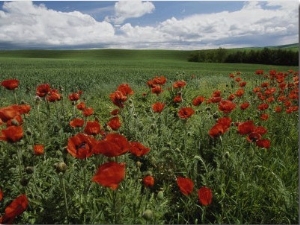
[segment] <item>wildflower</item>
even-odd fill
[[[181,95],[176,95],[173,100],[174,103],[178,103],[182,102],[182,98]]]
[[[114,116],[118,115],[120,110],[119,109],[115,109],[110,112],[110,114]]]
[[[201,104],[205,101],[205,98],[202,96],[198,96],[196,97],[192,100],[192,104],[195,106],[199,106]]]
[[[164,85],[165,84],[167,80],[166,77],[162,76],[158,77],[157,75],[154,79],[153,77],[153,80],[152,80],[154,84],[160,85]]]
[[[130,148],[129,152],[138,157],[140,157],[146,155],[150,150],[150,148],[146,147],[142,144],[139,142],[129,142]]]
[[[117,91],[119,91],[124,95],[126,96],[131,95],[134,93],[130,86],[126,83],[124,84],[122,84],[118,86]]]
[[[267,103],[263,103],[259,105],[258,106],[257,108],[262,111],[268,109],[269,105]]]
[[[16,108],[12,106],[7,106],[9,107],[4,107],[0,108],[0,118],[3,122],[7,122],[7,121],[12,119],[16,117],[16,116],[20,114],[19,113],[17,109]]]
[[[1,188],[0,190],[0,201],[2,201],[3,197],[3,192]]]
[[[96,144],[96,140],[92,137],[82,133],[79,133],[75,135],[68,139],[67,150],[73,157],[80,159],[84,159],[91,156],[93,153],[92,147]]]
[[[15,79],[6,79],[8,80],[4,80],[1,82],[1,86],[2,86],[8,90],[15,90],[19,85],[19,80]]]
[[[45,83],[47,84],[42,84],[38,85],[36,91],[36,95],[40,97],[44,97],[49,93],[51,89],[49,84]]]
[[[216,138],[225,133],[225,130],[223,125],[218,123],[216,123],[209,131],[208,133],[210,137],[215,138]]]
[[[239,83],[240,88],[241,87],[245,87],[247,83],[246,81],[243,81]]]
[[[240,109],[244,110],[248,108],[250,105],[250,103],[249,102],[245,102],[240,105]]]
[[[96,135],[100,133],[101,129],[101,127],[98,121],[88,121],[86,124],[84,131],[84,133],[85,133],[89,135]]]
[[[122,155],[128,152],[130,148],[129,142],[128,141],[126,137],[120,134],[116,133],[111,133],[107,135],[106,135],[105,139],[101,140],[94,146],[93,151],[96,154],[102,154],[108,157],[113,157]]]
[[[126,97],[121,91],[116,91],[110,94],[110,98],[114,105],[119,106],[117,107],[122,108],[124,107],[124,103],[127,99],[127,95]]]
[[[255,142],[260,139],[261,139],[261,134],[255,132],[251,132],[247,137],[247,140],[250,142]]]
[[[244,89],[239,89],[235,92],[235,96],[240,97],[244,95]]]
[[[187,119],[191,117],[194,113],[195,111],[194,112],[193,108],[189,107],[185,107],[181,108],[178,112],[178,114],[179,118],[183,119]]]
[[[153,85],[152,89],[151,87],[151,92],[157,95],[158,95],[163,91],[161,86],[159,85]]]
[[[212,201],[212,196],[213,198],[212,192],[210,188],[203,186],[205,187],[201,187],[198,191],[198,198],[201,204],[205,206],[210,205]]]
[[[107,123],[107,124],[111,129],[116,131],[117,130],[121,127],[121,123],[119,117],[117,116],[115,116],[111,118]]]
[[[269,147],[270,149],[270,140],[266,139],[261,139],[257,141],[256,140],[256,145],[259,147],[268,149]]]
[[[230,94],[227,99],[227,100],[232,101],[235,99],[235,95],[234,94]]]
[[[188,178],[181,177],[177,177],[177,184],[182,194],[187,195],[191,194],[193,190],[194,186],[194,184],[192,180]]]
[[[275,106],[274,112],[275,111],[277,113],[281,112],[282,111],[282,107],[280,106]]]
[[[5,212],[3,216],[0,219],[0,223],[3,224],[12,224],[15,218],[20,215],[27,209],[28,205],[28,200],[26,195],[24,194],[22,194],[15,199],[5,208]]]
[[[147,175],[149,176],[145,176],[142,181],[144,185],[144,186],[149,187],[153,187],[155,182],[155,180],[153,176]]]
[[[182,80],[178,80],[180,81],[175,81],[173,84],[173,88],[184,88],[182,87],[186,86],[186,82]]]
[[[35,146],[34,144],[33,151],[34,149],[34,154],[37,155],[43,155],[44,153],[44,145],[40,144],[36,144]]]
[[[5,129],[2,130],[0,136],[0,140],[10,142],[16,142],[22,139],[24,134],[23,133],[23,128],[20,126],[10,126]]]
[[[260,119],[265,121],[266,120],[269,118],[269,115],[265,113],[263,113],[262,115],[261,113]]]
[[[93,181],[105,187],[108,187],[112,189],[112,190],[116,190],[118,188],[119,184],[119,183],[123,181],[125,177],[125,164],[123,163],[109,162],[100,166],[97,171],[95,175],[93,176],[92,181]]]
[[[62,97],[61,96],[58,91],[59,90],[53,89],[52,88],[49,92],[47,98],[46,96],[47,101],[52,102],[58,101],[61,100]]]
[[[242,135],[245,135],[250,133],[253,132],[254,128],[255,130],[255,126],[253,122],[254,121],[248,120],[250,121],[243,122],[238,124],[238,133]]]
[[[234,108],[235,110],[236,104],[228,100],[223,100],[221,101],[220,101],[218,106],[219,110],[223,112],[224,113],[230,113]]]
[[[70,101],[76,101],[80,99],[81,93],[82,92],[76,92],[69,94],[69,96],[68,97]]]
[[[85,117],[87,117],[94,114],[94,109],[90,107],[88,107],[84,109],[83,108],[82,112]]]
[[[82,127],[84,124],[84,120],[80,118],[75,118],[69,122],[69,125],[74,128],[77,127]]]
[[[152,107],[153,112],[157,113],[161,113],[165,106],[165,104],[160,102],[157,102],[153,104]]]
[[[86,104],[83,102],[79,102],[81,103],[77,104],[76,108],[79,110],[84,110],[86,108]]]

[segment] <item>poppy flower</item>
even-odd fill
[[[15,218],[20,215],[27,209],[28,205],[28,200],[26,195],[24,194],[22,194],[15,199],[5,208],[5,212],[3,216],[0,219],[1,219],[0,222],[3,224],[12,224]]]
[[[267,129],[265,127],[261,126],[256,126],[258,127],[254,127],[256,128],[252,131],[256,133],[257,133],[261,135],[263,135],[267,133]]]
[[[167,80],[165,76],[158,76],[160,77],[156,76],[156,77],[152,79],[154,80],[152,80],[154,84],[160,85],[164,85],[165,84]]]
[[[152,89],[151,87],[151,92],[157,95],[158,95],[163,91],[161,86],[159,85],[153,85]]]
[[[210,137],[215,138],[216,138],[225,133],[225,130],[223,125],[218,123],[216,123],[209,131],[208,133]]]
[[[175,81],[173,84],[173,88],[184,88],[182,87],[186,86],[186,82],[182,80],[178,80],[180,81]]]
[[[186,196],[192,193],[194,186],[194,184],[192,180],[188,178],[181,177],[177,177],[177,184],[182,194],[186,195]]]
[[[244,89],[239,89],[235,92],[235,96],[240,97],[244,95]]]
[[[261,135],[260,134],[255,132],[251,132],[247,137],[247,140],[250,142],[255,142],[261,139]]]
[[[3,197],[3,192],[0,188],[0,201],[2,201]]]
[[[212,97],[208,100],[213,103],[217,103],[221,101],[223,99],[219,96],[215,97]]]
[[[255,71],[256,76],[257,75],[263,75],[264,74],[264,70],[259,70],[261,69]]]
[[[69,122],[69,125],[74,128],[77,127],[82,127],[84,124],[84,120],[80,118],[75,118]]]
[[[38,85],[36,91],[36,95],[40,97],[44,97],[49,93],[51,89],[49,84],[45,83],[47,84],[42,84]]]
[[[93,176],[92,181],[93,181],[105,187],[108,187],[112,189],[112,190],[116,190],[118,188],[119,184],[119,183],[123,181],[125,177],[125,164],[123,163],[109,162],[100,166],[97,171],[95,175]]]
[[[250,105],[250,103],[249,102],[245,102],[240,105],[240,109],[243,110],[247,109]]]
[[[269,105],[267,103],[263,103],[259,105],[258,106],[257,108],[262,111],[268,109]]]
[[[30,112],[31,108],[32,107],[28,104],[22,104],[20,105],[13,105],[13,107],[15,107],[17,111],[21,114],[28,114]]]
[[[60,98],[62,98],[60,92],[59,94],[58,90],[54,89],[51,89],[47,97],[46,96],[47,101],[52,102],[58,101],[62,99]]]
[[[146,147],[142,144],[139,142],[129,142],[130,148],[129,152],[138,157],[140,157],[146,155],[150,150],[150,148]]]
[[[277,113],[281,112],[282,111],[282,107],[280,106],[275,106],[274,112],[275,111]]]
[[[96,135],[100,133],[101,127],[98,121],[88,121],[86,124],[86,125],[84,129],[84,133],[85,133],[89,135]]]
[[[178,103],[182,102],[182,98],[181,95],[176,95],[173,100],[174,103]]]
[[[233,110],[235,109],[236,105],[236,104],[231,101],[227,100],[223,100],[221,101],[220,101],[218,106],[219,110],[223,112],[224,113],[229,113]]]
[[[121,127],[121,123],[119,117],[117,116],[115,116],[111,118],[107,123],[107,124],[111,129],[116,131],[117,130]]]
[[[83,102],[79,102],[81,103],[77,104],[76,108],[79,110],[81,110],[81,111],[85,109],[86,108],[86,104]]]
[[[6,106],[8,107],[4,107],[0,108],[0,117],[3,122],[7,122],[7,121],[12,119],[18,115],[19,115],[19,112],[16,107],[10,106]]]
[[[91,156],[93,153],[92,147],[96,144],[96,140],[92,137],[82,133],[79,133],[75,135],[68,139],[67,150],[73,157],[80,159],[84,159]]]
[[[225,131],[231,126],[231,122],[232,122],[231,118],[227,117],[222,117],[218,119],[217,122],[217,123],[222,125],[225,130]]]
[[[155,180],[153,176],[147,175],[149,176],[145,176],[142,181],[144,185],[144,186],[149,187],[153,187],[155,182]]]
[[[15,90],[19,85],[19,80],[15,79],[6,79],[8,80],[4,80],[1,82],[1,86],[2,86],[8,90]]]
[[[24,134],[23,132],[23,128],[20,126],[10,126],[5,129],[2,130],[0,136],[0,140],[6,141],[9,142],[16,142],[22,139]]]
[[[128,141],[126,137],[120,134],[116,133],[111,133],[107,135],[106,135],[105,139],[101,140],[94,146],[93,151],[96,154],[102,154],[108,157],[113,157],[122,155],[128,152],[130,148],[129,142]]]
[[[249,120],[250,121],[243,122],[238,124],[238,133],[242,135],[246,135],[249,134],[254,131],[255,127],[255,125],[253,121]]]
[[[205,98],[202,96],[198,96],[196,97],[192,100],[192,104],[195,106],[199,106],[201,104],[205,101]]]
[[[238,76],[235,80],[236,82],[240,82],[241,80],[240,76],[239,78]]]
[[[118,115],[120,110],[119,109],[115,109],[110,112],[110,114],[114,116]]]
[[[239,83],[240,88],[241,87],[245,87],[247,83],[246,81],[243,81]]]
[[[82,110],[82,114],[86,117],[90,116],[94,114],[94,109],[90,107],[88,107]]]
[[[268,114],[264,113],[262,115],[261,113],[260,119],[265,121],[268,120],[269,116]]]
[[[76,92],[69,94],[69,96],[68,97],[70,101],[76,101],[80,99],[80,94],[81,96],[80,92]]]
[[[221,90],[216,90],[212,93],[212,97],[221,97]]]
[[[43,155],[44,153],[44,145],[40,144],[37,144],[33,146],[34,154],[37,155]]]
[[[124,95],[126,96],[134,94],[133,90],[131,88],[128,84],[122,84],[118,86],[117,91],[119,91]]]
[[[271,145],[270,140],[266,139],[261,139],[257,141],[256,140],[256,145],[259,147],[268,149],[269,147],[270,149],[270,143]]]
[[[188,107],[185,107],[181,108],[178,112],[178,114],[179,118],[183,119],[187,119],[191,117],[195,112],[193,109],[194,108]]]
[[[210,188],[203,186],[205,187],[201,187],[198,191],[198,198],[200,202],[202,205],[206,206],[210,204],[211,204],[213,195],[212,194],[212,190]]]
[[[296,105],[292,106],[290,106],[286,108],[286,113],[288,113],[289,114],[293,112],[298,111],[298,106]]]
[[[157,113],[161,113],[165,106],[165,104],[160,102],[157,102],[153,104],[152,107],[153,112]]]
[[[127,99],[127,95],[126,97],[121,91],[116,91],[112,93],[111,92],[110,96],[109,96],[114,105],[119,106],[117,107],[122,108],[124,107],[124,103]]]
[[[19,126],[23,124],[23,120],[21,116],[22,115],[18,115],[12,119],[8,120],[6,123],[6,125],[7,127],[12,126]]]
[[[230,94],[227,99],[227,100],[232,101],[235,99],[235,95],[234,94]]]

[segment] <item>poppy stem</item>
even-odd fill
[[[63,175],[58,176],[60,177],[60,179],[64,195],[64,201],[67,214],[67,221],[69,220],[69,216],[68,203],[67,198],[65,185],[65,181]]]

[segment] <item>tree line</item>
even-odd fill
[[[298,51],[287,50],[283,49],[271,49],[266,47],[258,50],[229,50],[222,48],[215,49],[209,50],[199,50],[191,53],[187,60],[190,62],[204,62],[225,63],[243,63],[258,64],[275,65],[298,66],[299,57],[298,55]]]

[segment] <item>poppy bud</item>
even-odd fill
[[[23,186],[27,186],[27,185],[29,181],[29,180],[23,177],[20,181],[20,184]]]
[[[32,136],[32,132],[30,128],[29,127],[26,131],[26,134],[30,136],[31,134]]]
[[[220,116],[216,113],[214,113],[213,116],[214,119],[218,119],[219,117]]]
[[[18,121],[16,119],[12,119],[11,121],[12,125],[17,126],[19,126],[20,125]]]
[[[151,124],[151,129],[155,129],[156,128],[156,124]]]
[[[161,200],[165,199],[164,198],[164,194],[163,191],[159,191],[157,195],[157,198]]]
[[[230,156],[230,154],[227,150],[224,155],[224,156],[227,160]]]
[[[139,160],[138,162],[137,160],[136,165],[138,168],[141,168],[142,164]]]
[[[25,169],[25,172],[28,174],[32,174],[34,171],[34,167],[27,166]]]
[[[137,118],[137,114],[135,112],[133,115],[134,118]]]
[[[146,209],[143,213],[142,215],[144,219],[149,220],[151,220],[153,218],[153,214],[152,210],[148,209]]]
[[[63,162],[58,162],[60,163],[55,163],[54,166],[56,170],[57,173],[61,172],[64,173],[67,169],[67,165]]]
[[[167,142],[167,147],[171,147],[171,142]]]

